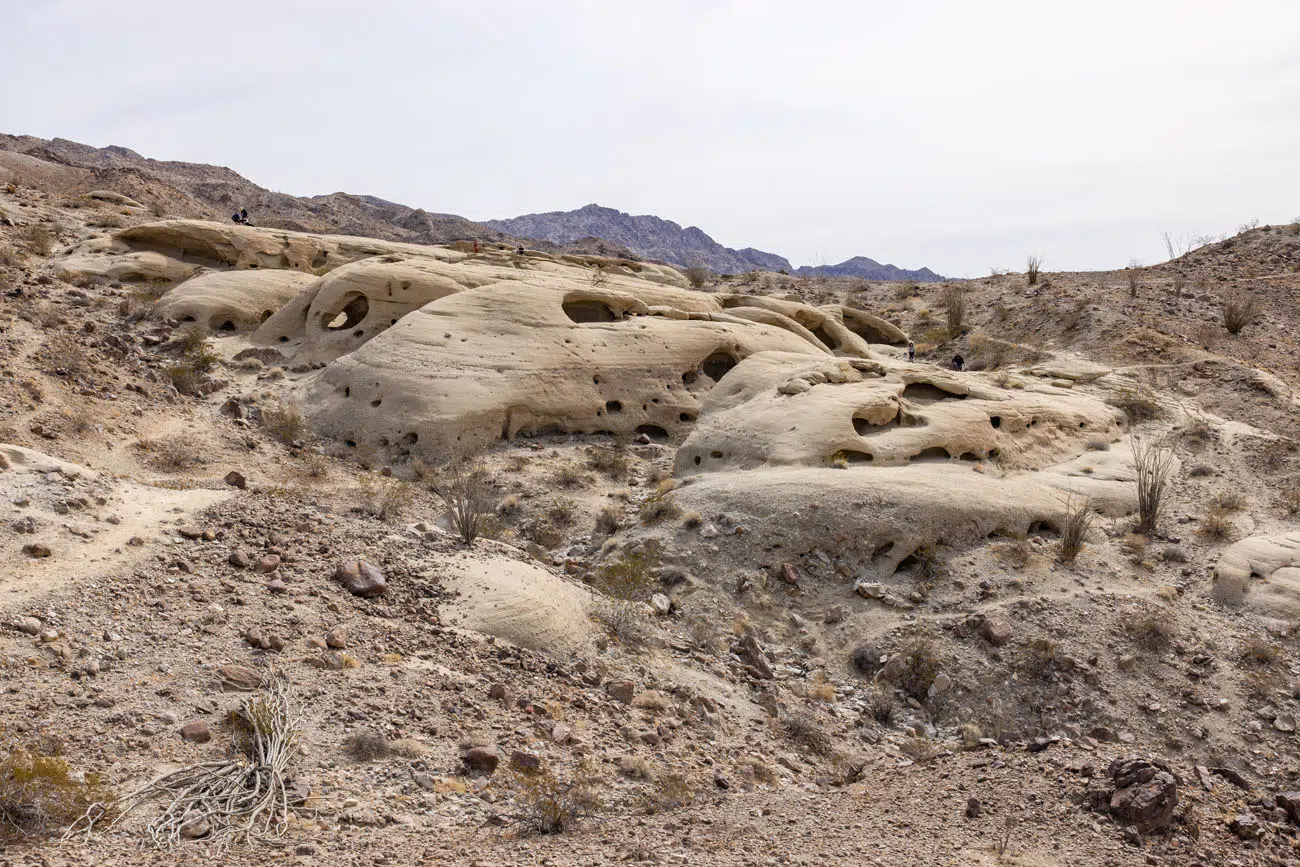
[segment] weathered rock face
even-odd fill
[[[1163,765],[1134,756],[1114,760],[1108,768],[1108,774],[1115,786],[1109,805],[1110,812],[1123,824],[1136,826],[1144,830],[1159,828],[1168,824],[1178,803],[1178,779]]]
[[[155,306],[152,315],[158,319],[171,319],[181,323],[197,323],[215,331],[251,331],[290,301],[303,289],[316,281],[315,276],[292,270],[249,270],[207,273],[188,280],[165,294]]]
[[[1256,536],[1243,539],[1231,545],[1223,552],[1215,569],[1215,584],[1238,588],[1246,605],[1264,614],[1291,619],[1300,616],[1300,530],[1268,536]]]
[[[614,433],[670,436],[694,423],[703,395],[740,360],[763,349],[825,356],[827,348],[783,327],[754,323],[723,312],[711,295],[641,283],[632,288],[611,279],[610,287],[575,287],[571,276],[558,280],[509,281],[453,294],[428,304],[355,351],[335,361],[322,374],[311,395],[318,429],[340,440],[383,446],[406,446],[439,454],[448,445],[477,443],[532,432]]]

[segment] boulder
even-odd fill
[[[1014,633],[1014,629],[1010,621],[1003,617],[995,616],[984,619],[980,627],[980,635],[990,644],[996,647],[1004,646],[1010,642]]]
[[[218,667],[217,672],[223,689],[230,691],[253,691],[262,685],[262,675],[257,671],[242,665],[228,664]]]
[[[468,749],[463,758],[464,764],[471,770],[489,773],[495,772],[500,760],[499,754],[495,747],[487,746],[479,746]]]
[[[181,728],[180,733],[182,738],[187,741],[192,743],[201,744],[209,742],[212,736],[208,726],[205,721],[199,720],[188,723]]]
[[[1108,767],[1108,774],[1115,787],[1109,802],[1109,810],[1121,824],[1132,825],[1144,830],[1160,828],[1168,824],[1178,803],[1178,781],[1174,774],[1162,764],[1133,756],[1114,760]]]

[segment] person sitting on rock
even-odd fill
[[[907,347],[907,356],[909,362],[914,362],[915,358],[915,344],[909,340]]]
[[[964,369],[964,359],[960,354],[954,356],[952,360],[951,367],[953,370],[960,371]]]
[[[232,221],[238,224],[242,222],[240,211],[236,211],[232,216]]]
[[[526,253],[523,245],[519,245],[516,251],[516,255],[522,256]]]
[[[248,211],[244,208],[240,208],[240,221],[242,224],[249,225]]]

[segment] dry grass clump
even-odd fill
[[[490,477],[482,465],[469,456],[453,462],[440,476],[432,488],[450,510],[453,526],[465,544],[472,544],[484,531],[493,515],[493,504],[495,497],[490,482]]]
[[[643,756],[635,755],[625,755],[619,759],[619,772],[628,778],[635,780],[648,780],[653,778],[654,774],[653,767],[650,761]]]
[[[1241,659],[1249,665],[1261,667],[1274,667],[1280,665],[1283,661],[1283,653],[1281,648],[1259,635],[1251,635],[1242,642],[1240,648]]]
[[[17,843],[20,839],[45,835],[72,824],[95,804],[107,800],[109,796],[98,774],[76,772],[63,758],[43,755],[33,750],[10,746],[0,764],[0,852],[8,843]]]
[[[1246,497],[1240,491],[1222,490],[1212,496],[1209,502],[1213,509],[1227,513],[1240,512],[1246,507]]]
[[[1135,614],[1125,618],[1124,629],[1131,642],[1142,650],[1160,655],[1169,650],[1174,640],[1173,628],[1167,617],[1159,614]]]
[[[548,768],[532,774],[514,773],[512,783],[514,810],[511,816],[525,833],[556,834],[568,830],[580,819],[597,815],[604,806],[594,788],[591,768],[579,768],[569,780],[558,779]]]
[[[1025,649],[1021,659],[1022,669],[1031,676],[1041,679],[1048,679],[1057,667],[1059,648],[1055,642],[1047,638],[1040,637],[1031,640]]]
[[[1220,605],[1229,608],[1239,608],[1244,602],[1245,596],[1249,590],[1249,579],[1232,576],[1216,575],[1211,586],[1211,598]]]
[[[653,786],[642,801],[642,809],[649,815],[687,807],[693,803],[695,794],[687,778],[681,773],[669,773],[656,778]]]
[[[357,761],[368,762],[388,758],[391,754],[390,744],[384,736],[371,730],[361,730],[350,736],[344,743],[344,749],[348,755]]]
[[[1173,451],[1157,443],[1149,443],[1133,438],[1132,447],[1136,474],[1139,514],[1137,532],[1148,535],[1156,530],[1165,504],[1165,494],[1174,458]]]
[[[568,497],[557,497],[548,505],[546,513],[547,517],[554,527],[561,529],[567,529],[574,525],[578,512],[578,507],[576,501]]]
[[[1279,495],[1280,504],[1284,512],[1289,516],[1294,516],[1300,513],[1300,488],[1293,488],[1281,492]]]
[[[1066,563],[1073,562],[1081,550],[1094,521],[1096,514],[1092,508],[1090,499],[1085,497],[1079,500],[1070,499],[1066,505],[1066,514],[1062,525],[1058,556],[1061,561]]]
[[[556,469],[551,475],[551,482],[558,487],[568,489],[583,487],[588,483],[588,478],[575,464],[565,463]]]
[[[882,726],[891,725],[897,709],[897,703],[893,691],[883,690],[877,690],[872,693],[867,702],[867,712],[876,723]]]
[[[589,575],[589,580],[605,594],[616,599],[635,601],[643,601],[653,593],[658,584],[650,571],[660,563],[656,552],[645,549],[629,551],[621,556],[610,559]]]
[[[596,518],[594,531],[599,534],[608,535],[612,535],[618,531],[621,527],[619,510],[611,506],[606,506],[601,509]]]
[[[386,522],[395,520],[408,510],[414,501],[415,492],[410,484],[400,479],[390,477],[363,475],[359,479],[362,512]]]
[[[646,690],[636,695],[632,703],[636,707],[656,713],[662,713],[669,709],[671,702],[669,698],[661,692],[654,690]]]
[[[168,472],[179,472],[202,465],[206,462],[201,453],[202,446],[191,438],[183,435],[173,435],[157,438],[139,438],[134,447],[144,455],[144,462],[158,470]]]
[[[262,414],[262,427],[274,437],[287,445],[303,442],[306,438],[308,427],[300,408],[295,403],[283,402],[276,406],[265,409]]]
[[[1224,295],[1222,303],[1222,318],[1225,329],[1231,334],[1236,335],[1259,318],[1262,312],[1262,303],[1256,294],[1243,290],[1232,290]]]
[[[1213,509],[1199,523],[1196,532],[1199,537],[1211,542],[1222,543],[1231,540],[1235,535],[1235,527],[1225,511],[1218,509]]]
[[[642,504],[639,510],[639,517],[642,523],[648,525],[653,525],[676,519],[681,516],[682,511],[671,491],[667,490],[655,493],[648,497]]]

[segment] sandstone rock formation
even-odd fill
[[[1240,540],[1227,548],[1216,565],[1214,580],[1219,586],[1233,586],[1243,592],[1246,604],[1264,614],[1289,618],[1300,616],[1300,531],[1294,531],[1265,536],[1255,536]]]
[[[254,329],[316,280],[312,275],[292,270],[212,271],[190,279],[165,294],[154,307],[152,314],[156,319],[170,319],[182,323],[198,323],[213,331],[242,331]]]

